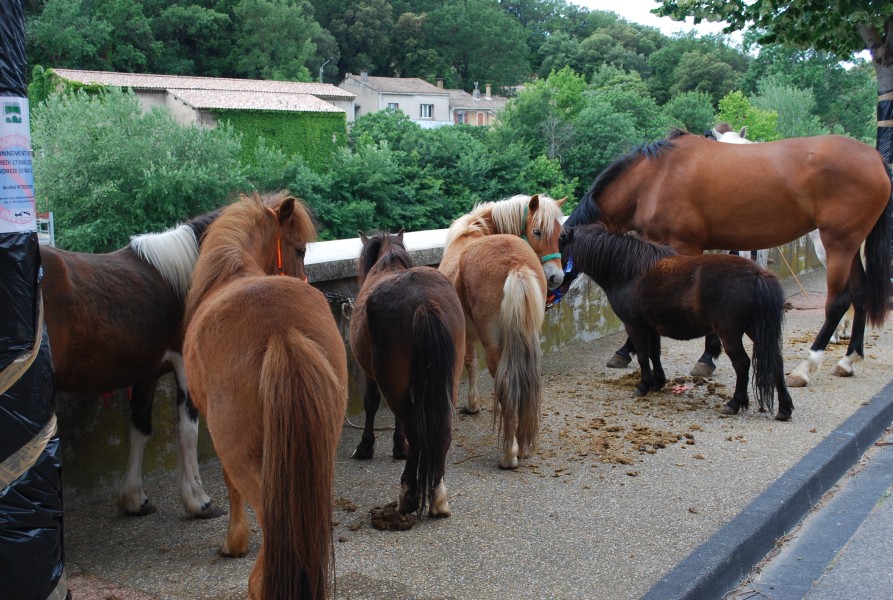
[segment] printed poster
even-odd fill
[[[13,233],[37,230],[29,114],[29,106],[27,98],[15,96],[0,96],[0,233]]]

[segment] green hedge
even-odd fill
[[[310,168],[318,170],[328,164],[335,149],[346,145],[347,139],[346,117],[344,113],[313,113],[270,111],[247,111],[222,110],[214,111],[220,122],[228,121],[234,130],[242,134],[242,164],[252,164],[255,160],[259,139],[263,138],[268,146],[277,148],[289,155],[299,154]]]

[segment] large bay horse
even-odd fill
[[[428,501],[431,517],[449,517],[450,511],[444,479],[447,453],[450,447],[452,414],[456,405],[465,346],[465,319],[459,299],[448,278],[434,268],[414,265],[404,245],[402,229],[397,235],[381,232],[360,235],[363,246],[358,262],[357,277],[361,287],[354,304],[350,325],[350,344],[355,357],[365,375],[364,405],[366,413],[366,424],[361,442],[354,453],[354,458],[371,458],[374,444],[374,418],[383,394],[396,418],[395,454],[402,452],[404,434],[408,443],[406,464],[402,476],[398,511],[402,513],[423,512]]]
[[[501,419],[502,455],[499,462],[501,468],[512,470],[531,449],[537,435],[541,388],[540,372],[541,356],[539,337],[544,317],[547,288],[559,287],[564,276],[558,244],[562,215],[560,207],[564,200],[556,201],[546,196],[529,196],[520,195],[501,201],[484,203],[455,221],[449,229],[439,269],[450,279],[460,299],[466,318],[466,349],[464,362],[469,382],[465,412],[479,412],[476,342],[480,341],[484,349],[487,368],[494,379],[494,419]]]
[[[773,409],[775,389],[779,396],[778,420],[789,420],[794,406],[785,384],[781,347],[784,307],[783,289],[774,275],[748,259],[724,254],[677,255],[671,247],[650,242],[633,233],[621,234],[610,231],[602,222],[568,229],[562,239],[563,250],[573,261],[575,268],[591,277],[605,292],[613,310],[622,321],[637,351],[642,379],[634,392],[639,396],[662,389],[667,380],[661,364],[661,336],[685,340],[716,333],[732,363],[737,377],[734,394],[722,411],[732,415],[749,406],[748,392],[750,360],[742,343],[745,334],[752,339],[755,388],[761,410]]]
[[[878,152],[866,144],[841,136],[830,135],[742,145],[719,144],[700,136],[674,131],[665,139],[639,148],[613,162],[598,177],[564,225],[568,227],[601,221],[612,227],[639,232],[648,239],[668,244],[681,254],[696,255],[708,249],[745,250],[781,246],[817,228],[827,255],[827,296],[824,321],[806,359],[789,376],[788,385],[807,385],[810,375],[818,369],[827,344],[850,304],[854,309],[852,333],[846,355],[836,364],[835,375],[850,376],[863,356],[865,322],[879,327],[886,320],[891,292],[891,220],[893,216],[890,173]],[[708,335],[708,348],[700,360],[707,363],[721,351]],[[864,241],[865,266],[860,259],[860,247]]]
[[[198,415],[189,398],[181,356],[184,303],[204,232],[220,211],[213,211],[165,232],[134,236],[128,246],[111,253],[101,254],[69,252],[49,247],[40,247],[44,274],[41,289],[46,309],[46,322],[52,353],[57,390],[76,393],[102,393],[129,387],[131,412],[130,451],[117,502],[127,514],[144,515],[155,511],[144,490],[141,469],[144,452],[152,431],[151,412],[158,378],[173,370],[177,385],[178,443],[178,485],[182,502],[188,514],[200,517],[217,517],[224,513],[208,496],[202,486],[197,459]],[[305,278],[303,255],[283,258],[289,274]],[[273,207],[290,197],[285,191],[263,197]]]
[[[250,599],[326,598],[332,550],[332,496],[335,453],[346,408],[347,392],[346,348],[324,295],[301,279],[286,276],[284,257],[302,253],[306,242],[313,234],[313,224],[302,204],[291,197],[272,209],[254,195],[228,206],[207,231],[187,299],[184,365],[195,405],[207,421],[216,452],[220,458],[230,499],[230,521],[221,554],[240,556],[248,551],[248,527],[244,510],[244,500],[254,507],[264,538],[248,583]]]

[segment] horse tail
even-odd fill
[[[784,290],[774,275],[758,274],[754,291],[754,306],[752,336],[753,344],[752,364],[753,363],[755,393],[760,407],[765,410],[774,411],[774,393],[777,382],[784,377],[784,369],[782,351],[784,312]]]
[[[513,437],[517,437],[519,455],[524,456],[535,443],[538,430],[538,421],[541,399],[540,369],[542,356],[539,337],[545,313],[545,298],[536,276],[529,268],[511,271],[505,281],[499,319],[500,343],[501,354],[494,379],[494,389],[497,408],[494,412],[494,420],[498,412],[502,427],[502,443],[511,445]]]
[[[264,432],[262,478],[263,502],[263,567],[262,597],[266,599],[325,599],[332,555],[332,502],[335,454],[341,425],[336,409],[342,402],[343,385],[319,345],[295,329],[284,335],[274,335],[270,340],[261,367],[259,391],[262,403]]]
[[[868,322],[875,327],[880,327],[885,321],[889,307],[890,298],[893,293],[893,283],[891,283],[893,254],[891,247],[891,226],[893,226],[893,197],[891,197],[882,213],[865,241],[866,281],[866,310]]]
[[[428,501],[433,500],[433,491],[445,475],[445,458],[451,442],[452,401],[455,382],[454,374],[458,359],[455,345],[441,310],[423,306],[416,310],[413,319],[411,339],[413,355],[410,370],[410,397],[417,445],[420,455],[416,475],[417,486],[420,495],[419,514],[423,512]]]

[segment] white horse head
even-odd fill
[[[738,132],[732,131],[720,132],[716,129],[712,130],[716,140],[721,142],[735,144],[748,144],[755,143],[750,140],[746,139],[746,126],[741,128]]]

